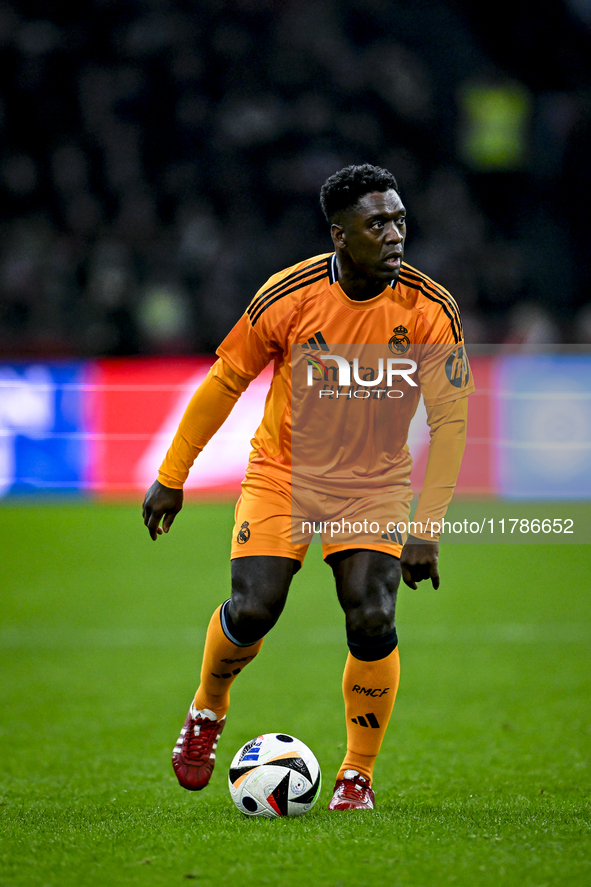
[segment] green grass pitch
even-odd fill
[[[1,508],[0,651],[2,662],[0,733],[0,883],[9,887],[91,885],[282,885],[302,887],[432,887],[438,885],[546,887],[591,884],[590,795],[591,628],[590,547],[581,545],[448,545],[442,550],[440,591],[422,583],[417,592],[401,586],[397,622],[401,645],[402,682],[394,714],[375,773],[377,808],[373,813],[329,814],[326,807],[343,753],[345,731],[340,685],[346,653],[343,619],[335,599],[330,571],[322,564],[318,545],[295,580],[286,610],[259,657],[234,684],[233,701],[212,784],[198,795],[179,789],[170,764],[171,752],[196,685],[204,633],[212,610],[228,594],[228,542],[233,510],[229,505],[187,505],[168,536],[151,543],[136,505],[8,503]],[[323,789],[315,809],[299,820],[248,820],[233,807],[227,788],[227,768],[236,750],[252,736],[265,731],[291,731],[314,749],[323,770]],[[496,517],[503,506],[489,502],[478,507]]]

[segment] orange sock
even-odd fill
[[[347,725],[347,752],[336,779],[342,779],[345,771],[349,769],[357,771],[371,782],[375,761],[381,746],[392,711],[398,687],[400,674],[400,663],[398,646],[386,657],[376,661],[363,661],[355,658],[349,652],[343,677],[343,688]]]
[[[201,682],[196,694],[194,702],[196,708],[201,709],[207,708],[215,712],[219,720],[225,715],[229,707],[230,697],[230,687],[237,676],[249,662],[255,658],[262,646],[263,638],[249,646],[239,646],[230,641],[222,629],[220,616],[221,606],[213,614],[207,632],[201,672]]]

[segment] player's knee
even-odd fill
[[[222,627],[227,637],[236,644],[240,646],[248,646],[261,640],[275,624],[276,619],[266,610],[258,606],[252,606],[248,599],[233,594],[231,598],[222,605],[221,615]]]
[[[241,637],[245,635],[259,639],[265,635],[276,623],[283,610],[294,571],[295,561],[281,557],[253,557],[237,558],[232,561],[232,591],[229,609],[230,617]]]
[[[238,580],[235,578],[232,584],[232,593],[228,611],[236,632],[236,636],[243,642],[244,638],[259,640],[273,628],[282,612],[285,602],[285,594],[263,582],[259,581],[253,583],[242,578]]]
[[[358,606],[347,612],[347,633],[358,634],[369,637],[382,635],[394,628],[395,611],[394,598],[385,597],[378,602],[374,601],[363,602]]]
[[[231,600],[230,611],[233,622],[237,626],[261,626],[261,636],[272,628],[278,618],[279,613],[274,612],[274,608],[270,606],[266,601],[257,599],[256,596],[233,592]]]
[[[372,661],[384,658],[390,654],[397,645],[397,638],[395,626],[395,596],[384,592],[370,595],[362,596],[355,607],[348,609],[346,614],[347,642],[353,656],[364,661]]]

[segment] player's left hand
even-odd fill
[[[401,554],[400,561],[403,579],[406,585],[416,590],[418,582],[430,578],[434,589],[439,589],[440,579],[438,567],[439,546],[438,542],[425,541],[409,535]]]

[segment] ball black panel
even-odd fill
[[[311,803],[316,795],[318,789],[320,784],[321,774],[319,773],[317,778],[315,782],[310,789],[298,798],[292,799],[292,803],[302,804],[306,804]]]
[[[288,772],[276,787],[272,793],[272,796],[282,816],[285,817],[288,812],[288,796],[290,780],[290,775]]]
[[[294,738],[286,734],[276,734],[276,739],[282,742],[290,743],[294,741]]]
[[[242,799],[242,803],[245,808],[250,812],[254,812],[259,808],[255,800],[248,796],[247,796]]]
[[[275,764],[293,770],[302,774],[308,781],[313,782],[312,777],[304,760],[300,757],[295,757],[293,758],[287,758],[273,759],[268,762],[270,764]]]
[[[245,775],[252,770],[257,768],[256,766],[249,765],[245,767],[230,768],[229,775],[230,780],[234,785],[240,777]]]

